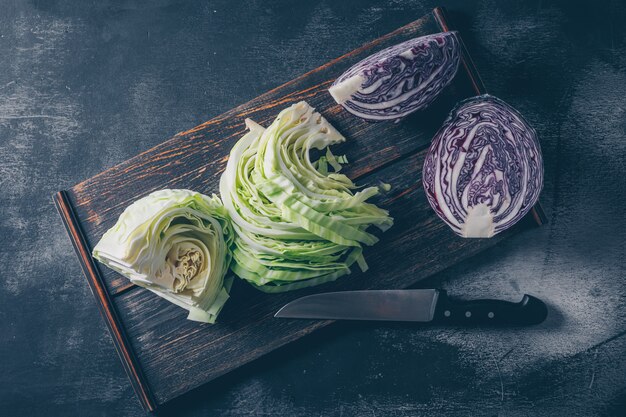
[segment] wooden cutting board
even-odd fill
[[[450,30],[443,9],[436,8],[433,12],[209,121],[179,134],[158,146],[55,195],[54,199],[126,371],[143,406],[150,410],[194,388],[330,323],[330,321],[280,320],[272,318],[275,311],[287,302],[310,293],[343,290],[404,288],[479,252],[524,229],[543,222],[540,206],[513,228],[491,239],[463,239],[458,237],[437,217],[428,204],[421,186],[421,168],[430,140],[457,101],[486,91],[467,52],[463,51],[462,64],[454,81],[430,108],[398,123],[368,123],[350,115],[334,102],[327,91],[334,79],[359,60],[386,47],[418,36]],[[348,140],[333,150],[335,154],[346,154],[350,163],[345,172],[362,186],[382,181],[392,184],[392,190],[375,202],[390,211],[395,220],[395,226],[383,235],[380,244],[364,250],[370,269],[367,273],[356,272],[320,287],[283,294],[265,294],[237,279],[231,297],[215,325],[205,325],[186,320],[187,312],[143,289],[132,285],[123,277],[95,262],[90,253],[102,234],[113,225],[126,206],[155,190],[166,188],[187,188],[207,194],[217,193],[219,177],[227,162],[229,150],[245,132],[244,119],[248,117],[266,126],[286,107],[304,99],[323,114]]]

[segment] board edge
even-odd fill
[[[156,410],[157,405],[129,342],[117,313],[89,250],[78,220],[71,205],[67,191],[63,190],[56,193],[53,197],[54,204],[61,218],[81,265],[84,274],[88,282],[102,316],[112,337],[117,353],[123,365],[125,371],[141,404],[145,411],[152,412]]]

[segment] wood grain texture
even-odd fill
[[[86,259],[100,236],[114,224],[123,209],[137,199],[157,189],[168,188],[187,188],[208,194],[217,192],[219,175],[225,167],[230,149],[244,132],[244,119],[249,117],[265,126],[284,108],[303,99],[319,110],[349,140],[336,148],[336,153],[345,153],[351,162],[346,173],[360,184],[374,184],[381,181],[393,184],[392,191],[378,199],[378,204],[390,210],[397,223],[375,248],[367,248],[365,255],[372,268],[365,274],[355,273],[322,288],[326,290],[405,288],[499,242],[534,223],[530,215],[512,229],[491,239],[462,239],[453,234],[430,208],[421,189],[421,167],[430,140],[456,102],[485,90],[466,52],[463,65],[453,82],[430,109],[408,117],[400,123],[369,123],[351,116],[334,103],[327,90],[333,79],[359,60],[382,48],[421,35],[438,32],[447,27],[444,14],[436,9],[432,14],[403,27],[224,114],[185,132],[127,161],[73,187],[59,201],[67,200],[83,234],[77,243],[84,271],[91,282],[102,283],[103,295],[98,287],[94,294],[106,307],[110,296],[121,320],[110,327],[127,371],[145,407],[151,408],[150,390],[157,406],[331,322],[276,320],[271,316],[280,306],[293,299],[321,288],[280,295],[263,294],[239,282],[217,324],[209,326],[187,321],[185,312],[144,290],[131,285],[121,276]],[[135,372],[133,354],[137,357],[142,372]],[[114,314],[105,314],[105,321],[116,321]],[[125,355],[127,344],[132,346],[133,355]]]
[[[369,182],[383,179],[395,185],[395,190],[379,199],[379,204],[390,209],[395,218],[395,226],[384,234],[380,243],[374,247],[366,248],[365,255],[371,269],[365,273],[355,272],[323,287],[281,294],[265,294],[240,281],[231,292],[231,297],[215,326],[201,326],[187,320],[185,312],[148,291],[137,289],[122,294],[115,300],[131,341],[154,391],[158,403],[163,403],[183,393],[326,325],[332,321],[279,320],[272,317],[280,307],[296,298],[316,292],[364,289],[393,289],[406,288],[454,263],[471,256],[534,224],[531,216],[527,216],[519,225],[491,239],[471,240],[459,238],[434,216],[421,188],[421,169],[425,155],[424,150],[389,166],[364,179]]]
[[[148,411],[155,411],[155,404],[141,369],[129,344],[125,333],[105,286],[100,276],[95,270],[95,261],[86,250],[85,240],[77,218],[68,202],[66,192],[59,192],[54,199],[55,205],[64,223],[68,234],[71,238],[73,245],[98,306],[110,332],[117,352],[134,389],[143,407]]]

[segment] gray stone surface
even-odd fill
[[[626,221],[625,173],[626,148],[626,5],[620,1],[441,1],[453,14],[490,92],[516,106],[538,130],[545,157],[546,185],[541,198],[551,224],[525,233],[422,284],[443,287],[456,296],[518,298],[527,291],[544,299],[552,306],[549,321],[535,328],[510,330],[421,329],[404,325],[338,324],[280,350],[168,405],[162,415],[396,416],[437,415],[570,416],[626,415]],[[0,12],[0,415],[101,415],[132,416],[144,414],[131,389],[50,198],[55,191],[69,187],[156,144],[424,14],[440,2],[420,1],[235,2],[131,1],[110,2],[2,0]]]

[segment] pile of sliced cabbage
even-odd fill
[[[220,192],[226,209],[230,215],[235,233],[232,270],[240,277],[266,292],[279,292],[297,289],[332,281],[350,272],[355,263],[364,271],[368,268],[362,253],[362,245],[373,245],[379,239],[368,230],[373,226],[385,231],[394,223],[388,212],[366,201],[379,192],[379,187],[368,187],[354,193],[356,187],[350,179],[339,172],[344,158],[336,158],[327,147],[345,141],[344,137],[307,103],[300,102],[282,111],[271,125],[266,129],[250,120],[246,121],[249,131],[232,149],[227,167],[220,180]],[[313,161],[311,151],[322,153],[321,157]]]

